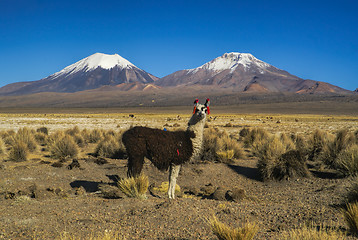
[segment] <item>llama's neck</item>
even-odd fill
[[[192,143],[193,147],[193,154],[191,158],[190,157],[190,161],[195,160],[201,154],[203,143],[203,136],[205,121],[206,120],[205,118],[199,121],[194,121],[192,117],[189,121],[187,130],[189,131],[193,131],[195,134],[195,138],[191,138]]]

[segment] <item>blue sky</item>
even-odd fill
[[[161,77],[179,70],[197,67],[227,52],[251,53],[257,58],[302,78],[323,81],[351,90],[358,88],[358,1],[353,0],[325,1],[306,0],[264,1],[260,0],[212,1],[208,0],[204,1],[169,1],[104,0],[100,1],[36,0],[0,0],[0,87],[13,82],[38,80],[58,71],[71,64],[96,52],[111,54],[117,53],[142,69],[156,76]]]

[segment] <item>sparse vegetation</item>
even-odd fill
[[[323,146],[323,152],[322,161],[328,166],[334,169],[338,168],[337,163],[337,159],[341,152],[350,147],[351,145],[356,144],[356,139],[353,133],[352,133],[347,130],[341,130],[337,132],[336,136],[333,141],[328,142],[327,144]]]
[[[118,188],[127,196],[131,198],[146,199],[146,194],[149,184],[148,177],[142,174],[141,176],[135,177],[125,178],[118,181],[117,184]]]
[[[111,135],[109,135],[97,145],[95,152],[95,155],[98,156],[103,157],[114,158],[117,154],[119,150],[120,146],[119,141],[115,139],[115,137]]]
[[[15,135],[10,141],[13,142],[20,142],[24,143],[27,147],[27,150],[31,152],[35,151],[36,147],[37,147],[37,143],[34,136],[34,131],[33,131],[28,128],[24,127],[24,128],[19,129],[17,133]],[[12,144],[17,144],[15,143],[9,143]]]
[[[60,159],[58,160],[64,161],[68,159],[69,158],[74,158],[77,156],[78,152],[77,144],[74,141],[72,137],[68,135],[64,135],[64,136],[56,140],[54,140],[50,146],[50,150],[53,158]]]
[[[258,230],[258,226],[255,224],[250,223],[246,223],[243,227],[236,228],[232,228],[225,224],[221,222],[215,217],[213,217],[213,218],[209,220],[210,225],[213,232],[218,238],[220,240],[250,240],[254,238]]]
[[[311,227],[303,226],[302,228],[298,229],[293,229],[283,234],[283,236],[279,239],[282,240],[342,240],[346,239],[346,234],[343,232],[332,229],[325,227],[322,226],[318,228],[313,226]]]
[[[244,155],[243,147],[241,145],[237,140],[231,137],[224,131],[219,131],[218,129],[208,128],[204,133],[203,154],[202,159],[210,161],[214,161],[228,163],[235,158],[242,158]]]
[[[180,239],[192,238],[201,239],[215,238],[207,222],[199,220],[214,215],[228,225],[220,231],[231,233],[245,219],[255,219],[260,225],[253,239],[352,239],[356,236],[354,211],[339,213],[335,207],[348,202],[352,205],[358,201],[357,156],[358,123],[356,116],[275,116],[271,119],[261,115],[221,116],[212,121],[206,130],[213,140],[209,144],[213,156],[207,155],[202,158],[211,162],[190,163],[184,166],[179,176],[182,195],[192,197],[185,201],[166,201],[167,184],[160,184],[168,178],[161,171],[149,172],[154,167],[146,162],[143,169],[152,184],[147,201],[140,201],[132,199],[122,199],[124,195],[115,184],[117,179],[126,176],[127,167],[125,161],[112,159],[113,145],[121,149],[120,131],[132,124],[136,125],[140,122],[149,127],[162,127],[168,117],[136,114],[136,118],[128,118],[128,114],[119,115],[106,123],[91,115],[80,115],[80,119],[86,118],[90,122],[92,117],[95,124],[74,126],[74,121],[60,118],[67,115],[46,116],[51,120],[43,120],[43,113],[40,120],[29,120],[33,115],[26,115],[17,126],[11,119],[11,129],[3,129],[0,133],[0,199],[3,205],[3,216],[13,216],[12,220],[4,219],[0,223],[7,226],[0,234],[5,239],[31,238],[36,239],[127,239],[138,238],[159,239],[165,237]],[[58,158],[52,154],[52,146],[66,136],[72,138],[78,151],[77,158],[81,168],[69,169],[69,162],[57,162]],[[271,160],[266,163],[271,166],[264,169],[271,179],[296,179],[292,182],[269,183],[260,181],[257,169],[259,156]],[[30,152],[29,146],[16,135],[27,133],[33,137],[36,148]],[[233,196],[235,187],[242,189],[246,196],[236,201],[229,200],[228,196]],[[220,199],[204,200],[218,189],[222,189],[224,196]],[[234,156],[235,150],[230,143],[238,146],[247,153],[247,157]],[[315,226],[289,230],[298,224],[314,221]],[[306,175],[308,167],[314,173],[310,179],[297,179]],[[119,225],[122,229],[118,236],[104,229],[118,229]],[[183,127],[188,117],[183,115],[178,124]],[[42,130],[33,128],[22,129],[26,126],[47,126]],[[176,231],[176,223],[181,224],[186,231]],[[167,221],[168,212],[175,217],[177,221]],[[33,191],[28,188],[33,182],[38,188]],[[101,186],[107,187],[108,195],[104,196]],[[50,124],[54,118],[58,118],[58,126]],[[36,204],[41,204],[41,213],[37,207],[30,208]],[[102,119],[107,119],[107,114],[101,114]],[[59,238],[57,233],[67,231]],[[230,164],[215,164],[215,162],[225,162]],[[103,204],[107,211],[100,211]],[[276,120],[281,118],[281,123],[277,125]],[[168,228],[159,228],[167,223]],[[73,224],[71,229],[65,223]],[[177,120],[169,124],[174,126]],[[69,210],[64,215],[63,209]],[[248,140],[250,134],[255,136]],[[266,121],[255,121],[262,118]],[[311,131],[316,128],[320,128],[315,132]]]
[[[274,136],[269,137],[264,140],[261,139],[261,146],[257,141],[254,150],[254,154],[258,157],[258,161],[257,166],[264,180],[280,180],[292,178],[297,177],[308,177],[310,174],[306,165],[306,162],[304,157],[300,151],[295,149],[295,145],[291,138],[287,137],[285,134],[281,134],[280,137]]]
[[[18,162],[27,161],[28,153],[28,145],[21,140],[17,139],[19,138],[15,138],[10,142],[12,142],[11,149],[9,153],[9,160],[12,161]]]
[[[345,210],[343,210],[344,220],[345,218],[346,223],[348,226],[351,233],[357,236],[358,234],[358,202],[353,202],[355,203],[348,203]]]

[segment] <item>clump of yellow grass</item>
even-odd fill
[[[346,234],[342,232],[335,230],[323,227],[320,227],[319,229],[312,227],[303,226],[302,228],[298,229],[294,229],[284,233],[280,240],[333,240],[342,240],[346,239]]]
[[[258,230],[258,226],[256,224],[247,222],[243,227],[236,228],[232,228],[225,224],[221,222],[214,216],[214,217],[209,220],[209,223],[214,234],[215,235],[217,236],[219,240],[249,240],[253,239],[256,234]]]
[[[146,199],[146,194],[149,184],[148,178],[146,175],[142,174],[140,176],[136,177],[125,178],[118,181],[117,184],[118,187],[126,196],[131,198]]]

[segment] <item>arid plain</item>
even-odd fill
[[[242,145],[243,153],[239,158],[234,158],[227,162],[210,161],[206,159],[184,165],[178,178],[179,191],[177,199],[169,201],[165,193],[159,190],[163,183],[167,181],[168,173],[159,171],[147,161],[143,172],[148,176],[150,185],[146,200],[127,198],[117,188],[115,183],[117,179],[126,177],[126,159],[102,157],[94,155],[99,142],[86,142],[78,147],[79,151],[75,159],[80,164],[73,167],[71,159],[61,163],[52,156],[46,144],[38,142],[36,148],[28,154],[26,161],[17,162],[9,160],[9,146],[0,156],[0,239],[87,239],[91,236],[117,235],[119,239],[217,239],[211,230],[208,222],[213,216],[232,227],[237,227],[247,222],[256,223],[259,227],[255,239],[280,239],[290,230],[299,228],[306,224],[319,228],[323,226],[342,233],[346,239],[355,238],[349,233],[345,233],[348,228],[344,220],[341,207],[346,201],[346,196],[352,183],[352,177],[341,177],[332,170],[310,164],[311,177],[277,181],[263,181],[257,168],[257,158],[249,147],[245,147],[240,132],[243,128],[252,129],[261,128],[273,135],[285,134],[289,136],[293,134],[303,136],[306,140],[316,129],[333,134],[343,129],[353,132],[358,131],[358,107],[353,103],[331,103],[315,102],[310,105],[306,103],[249,104],[234,106],[212,106],[205,131],[212,129],[223,132]],[[28,128],[34,131],[41,128],[47,128],[49,137],[59,131],[74,130],[80,132],[98,130],[118,135],[130,127],[138,125],[170,130],[185,129],[192,110],[190,106],[185,107],[92,109],[88,108],[66,109],[1,109],[0,118],[0,130],[3,138],[16,133],[19,129]],[[239,197],[228,198],[227,193],[241,192]]]

